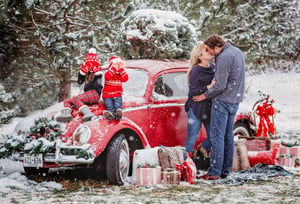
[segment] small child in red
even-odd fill
[[[73,118],[71,114],[72,110],[72,107],[78,108],[83,115],[82,120],[84,122],[89,120],[95,116],[90,110],[86,104],[93,104],[97,103],[100,98],[102,89],[102,78],[101,67],[99,67],[99,59],[94,48],[90,48],[89,53],[86,57],[85,64],[80,65],[82,67],[78,75],[78,79],[77,81],[79,85],[84,83],[84,93],[78,95],[71,98],[69,98],[64,101],[64,109],[62,109],[60,114],[55,118],[59,122],[67,122],[72,120]]]
[[[109,62],[109,66],[107,71],[105,74],[105,82],[104,87],[102,93],[102,97],[104,101],[106,111],[105,109],[103,113],[103,114],[106,119],[111,120],[109,121],[116,119],[118,122],[122,117],[122,94],[123,92],[122,83],[128,81],[128,74],[125,72],[123,58],[114,56],[110,58]]]

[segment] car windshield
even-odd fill
[[[147,87],[149,75],[147,71],[140,69],[133,69],[127,68],[125,69],[128,75],[129,79],[128,81],[122,84],[124,92],[123,93],[124,97],[130,97],[134,96],[139,97],[143,97],[145,93]]]

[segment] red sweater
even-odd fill
[[[115,67],[111,67],[105,74],[105,82],[104,87],[102,91],[102,98],[106,98],[121,97],[123,92],[122,83],[128,81],[128,75],[125,71],[124,68],[119,69],[119,71],[117,72]]]

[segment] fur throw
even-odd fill
[[[176,168],[176,164],[182,165],[184,160],[183,159],[183,147],[179,146],[171,147],[160,146],[158,150],[158,156],[161,168],[163,169],[161,170],[168,168]]]

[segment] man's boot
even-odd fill
[[[83,114],[82,121],[85,122],[91,120],[91,118],[95,116],[90,110],[88,107],[88,106],[85,105],[81,107],[80,106],[79,111]]]
[[[68,122],[72,120],[73,118],[71,114],[72,111],[71,108],[66,108],[62,109],[60,114],[56,117],[56,121],[61,122]]]

